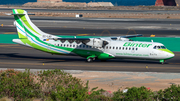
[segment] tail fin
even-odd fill
[[[13,10],[13,14],[15,19],[15,23],[14,23],[16,26],[18,33],[19,38],[23,38],[34,37],[41,37],[45,35],[45,36],[49,36],[51,34],[47,34],[43,32],[37,27],[32,23],[29,17],[27,12],[25,10],[19,9],[13,9],[12,12]]]

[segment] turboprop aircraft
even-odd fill
[[[87,59],[87,62],[91,62],[96,59],[103,60],[105,60],[117,58],[122,59],[124,58],[129,59],[137,59],[154,60],[158,60],[162,64],[166,61],[164,60],[170,59],[174,57],[174,53],[167,49],[163,44],[155,42],[148,42],[132,41],[128,38],[141,36],[143,35],[129,35],[125,36],[109,37],[95,37],[89,36],[85,37],[75,36],[57,36],[49,34],[43,32],[37,27],[32,23],[26,11],[21,9],[12,9],[15,20],[14,24],[15,24],[18,33],[19,39],[13,39],[13,42],[23,45],[31,47],[41,51],[53,54],[62,55],[74,55],[83,57]]]

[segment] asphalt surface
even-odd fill
[[[163,13],[169,14],[180,13],[180,11],[178,10],[84,10],[76,9],[72,10],[68,9],[33,9],[35,8],[31,9],[28,8],[24,9],[23,7],[23,9],[28,11],[29,12],[52,12],[63,13],[67,12],[65,13],[139,13],[150,14],[148,13],[155,14],[165,14]],[[0,11],[3,12],[11,12],[12,8],[0,8]]]
[[[51,17],[36,17],[32,16],[30,17],[32,21],[36,25],[42,30],[48,33],[54,34],[57,35],[75,35],[79,34],[90,35],[97,35],[102,36],[100,35],[109,36],[116,36],[128,34],[142,34],[146,37],[148,37],[153,34],[157,36],[158,37],[179,37],[180,29],[180,20],[178,19],[106,19],[86,18],[71,18]],[[2,33],[15,32],[16,34],[16,30],[13,26],[14,18],[11,16],[0,16],[0,24],[3,24],[4,27],[0,27]]]
[[[47,33],[49,33],[55,35],[76,35],[81,36],[81,35],[98,36],[119,36],[135,34],[141,34],[145,37],[150,37],[151,35],[155,35],[157,37],[180,37],[180,30],[162,30],[164,29],[160,30],[142,30],[136,29],[137,30],[126,29],[89,29],[85,28],[87,29],[79,28],[67,28],[51,27],[39,27],[41,30]],[[1,34],[17,34],[17,31],[15,27],[9,26],[11,27],[7,26],[3,26],[5,27],[0,27],[0,30]]]
[[[169,60],[163,65],[156,61],[142,60],[133,60],[115,59],[109,60],[106,62],[102,62],[98,60],[94,61],[93,63],[89,63],[85,62],[87,60],[86,59],[76,56],[65,56],[53,55],[46,53],[33,49],[23,46],[16,44],[15,45],[11,44],[0,44],[0,68],[20,68],[43,69],[49,69],[49,68],[53,69],[55,68],[67,70],[78,70],[101,71],[119,71],[142,72],[174,72],[179,73],[180,71],[180,53],[176,52],[174,58]],[[51,33],[57,35],[75,35],[79,34],[86,35],[100,35],[109,34],[117,36],[120,35],[137,33],[139,34],[143,34],[144,32],[144,36],[149,36],[152,34],[156,34],[156,36],[167,36],[165,37],[174,36],[179,36],[179,30],[167,29],[160,28],[156,29],[130,29],[117,28],[113,29],[115,25],[111,25],[109,24],[109,29],[104,28],[102,27],[94,29],[93,29],[95,25],[96,22],[91,22],[87,24],[86,21],[80,23],[85,24],[89,27],[86,27],[72,28],[68,26],[73,24],[72,20],[62,24],[61,26],[62,23],[57,24],[53,24],[53,18],[45,18],[48,25],[43,25],[43,19],[42,22],[38,22],[39,20],[35,17],[33,21],[34,23],[39,25],[40,29],[48,33]],[[15,34],[17,33],[15,27],[12,26],[12,24],[13,19],[9,18],[0,19],[0,20],[5,22],[3,27],[0,27],[0,33],[3,34]],[[132,26],[130,22],[133,19],[129,19],[129,21],[124,21],[127,25]],[[107,23],[110,23],[121,25],[123,23],[119,22],[117,23],[110,20],[111,21]],[[100,24],[97,26],[100,26],[104,24],[104,22],[96,21]],[[159,22],[155,22],[153,25],[155,26],[159,24]],[[137,26],[141,23],[137,21],[136,23],[134,22]],[[55,18],[55,20],[59,19],[61,18]],[[101,33],[104,31],[104,34]],[[77,21],[78,23],[81,21]],[[161,24],[159,25],[163,25],[165,24]],[[152,20],[154,19],[149,19]],[[174,22],[176,21],[175,19]]]
[[[56,69],[71,70],[82,70],[101,71],[119,71],[148,72],[174,72],[179,73],[180,71],[180,62],[179,64],[180,57],[180,53],[175,53],[176,55],[173,59],[169,60],[163,65],[158,62],[154,61],[144,60],[129,60],[117,59],[109,60],[106,62],[102,62],[98,60],[94,61],[93,63],[89,63],[85,62],[87,60],[86,59],[76,56],[65,56],[53,55],[46,53],[20,45],[4,44],[0,44],[0,68],[22,68],[41,69],[53,69],[58,68]]]

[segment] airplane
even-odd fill
[[[37,26],[32,23],[28,15],[27,11],[20,9],[12,9],[15,20],[14,23],[15,27],[16,26],[19,38],[20,39],[13,39],[12,41],[19,44],[34,48],[35,49],[45,52],[58,55],[68,55],[79,56],[83,57],[87,59],[87,62],[91,62],[97,59],[103,61],[105,61],[109,59],[133,59],[152,60],[156,60],[163,64],[166,60],[173,58],[175,56],[174,53],[169,50],[161,43],[155,42],[151,42],[133,41],[128,38],[134,37],[138,37],[143,36],[139,34],[135,35],[117,36],[109,36],[104,37],[100,36],[59,36],[48,34],[40,30]]]

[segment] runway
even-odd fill
[[[157,37],[180,37],[180,30],[140,30],[124,29],[91,29],[75,28],[66,28],[52,27],[54,28],[46,27],[39,27],[41,30],[47,33],[49,33],[55,35],[78,35],[80,36],[84,35],[95,36],[119,36],[124,35],[137,34],[141,34],[145,37],[150,37],[151,35],[155,35]],[[17,34],[16,29],[15,27],[0,27],[1,32],[2,30],[1,34]]]
[[[36,17],[32,16],[30,17],[32,21],[36,25],[43,31],[51,34],[60,35],[79,35],[77,34],[84,35],[91,35],[102,36],[115,36],[131,34],[143,34],[143,36],[148,37],[153,34],[154,35],[156,35],[156,37],[180,37],[179,32],[180,34],[180,20],[178,19],[128,19],[106,19],[86,18],[71,18],[51,17]],[[0,26],[2,23],[5,27],[0,27],[1,33],[2,34],[3,33],[7,34],[10,32],[15,32],[16,34],[16,29],[13,25],[14,19],[12,16],[0,16]]]
[[[79,70],[98,71],[115,71],[144,72],[174,72],[179,73],[180,71],[180,62],[179,64],[180,57],[180,53],[175,53],[176,55],[173,59],[169,60],[163,65],[158,62],[154,61],[142,60],[132,60],[124,59],[126,60],[121,59],[117,59],[109,60],[106,62],[102,62],[98,60],[94,61],[93,63],[89,63],[85,62],[87,60],[86,59],[76,56],[66,56],[52,55],[48,53],[46,53],[20,45],[4,44],[0,44],[0,49],[1,47],[0,54],[0,67],[3,68],[21,68],[40,69],[53,69],[58,68],[56,69],[71,70]]]
[[[16,44],[0,44],[0,68],[20,68],[43,69],[55,69],[55,68],[67,70],[77,70],[100,71],[117,71],[140,72],[173,72],[180,73],[180,53],[175,51],[175,58],[168,60],[163,66],[158,62],[154,61],[142,60],[128,60],[118,59],[120,60],[115,59],[109,60],[106,62],[102,62],[97,60],[92,63],[87,63],[85,59],[80,57],[74,56],[61,56],[53,55],[23,46]],[[131,27],[135,25],[137,26],[142,24],[142,26],[148,25],[148,21],[142,19],[135,21],[137,19],[129,19],[125,22],[122,18],[122,22],[115,22],[119,19],[111,20],[107,20],[103,21],[99,20],[96,22],[90,21],[87,23],[89,19],[82,19],[85,21],[81,21],[81,19],[58,18],[54,18],[54,21],[69,21],[64,23],[53,23],[53,17],[44,18],[47,22],[43,23],[44,19],[40,21],[40,18],[36,17],[33,17],[33,22],[42,30],[49,33],[56,35],[89,35],[102,36],[100,35],[109,36],[115,36],[131,34],[142,34],[149,37],[151,34],[155,34],[157,36],[171,37],[172,36],[178,37],[180,31],[175,28],[180,25],[175,20],[163,20],[166,22],[161,21],[162,24],[154,19],[149,19],[149,22],[154,21],[153,26],[163,26],[157,29],[149,28],[144,28],[142,29],[138,28],[132,29],[122,28],[118,28],[125,25]],[[8,18],[5,17],[1,19],[4,23],[4,27],[0,27],[0,34],[17,34],[16,28],[12,26],[13,22],[13,18],[10,17]],[[170,29],[164,29],[168,24],[174,22],[174,26],[172,25]],[[110,24],[106,25],[111,27],[102,27],[105,22]],[[77,28],[73,28],[73,26],[78,24],[82,24]],[[133,21],[134,25],[130,23]],[[84,28],[83,25],[87,25]],[[93,28],[99,26],[99,28]],[[95,20],[94,18],[90,20]],[[77,22],[70,22],[75,21]],[[98,23],[98,25],[95,24]]]

